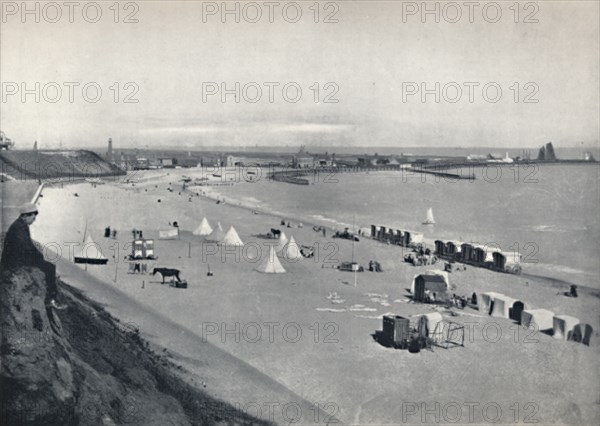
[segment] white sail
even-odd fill
[[[104,255],[101,250],[99,245],[93,241],[90,235],[88,234],[82,246],[76,248],[74,258],[75,263],[102,264],[106,264],[108,260]]]
[[[428,208],[427,213],[427,215],[425,221],[423,221],[423,224],[435,224],[435,220],[434,220],[432,208]]]

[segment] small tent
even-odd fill
[[[269,248],[269,252],[266,258],[264,258],[260,265],[255,269],[259,272],[264,273],[285,273],[286,271],[281,264],[276,254],[274,247],[271,245]]]
[[[290,240],[285,247],[283,251],[283,255],[284,259],[291,261],[295,261],[301,259],[303,257],[300,251],[300,248],[296,242],[293,236],[291,236]]]
[[[582,343],[589,346],[593,332],[591,325],[583,323],[575,325],[570,340],[580,343]]]
[[[554,316],[555,316],[553,312],[545,309],[532,309],[528,310],[523,310],[521,318],[521,325],[527,328],[536,326],[537,330],[541,331],[552,330],[554,325]]]
[[[85,264],[104,265],[109,261],[103,254],[101,250],[99,245],[93,241],[90,235],[88,234],[85,241],[82,246],[77,248],[74,257],[74,262],[80,264]]]
[[[445,254],[451,257],[455,257],[461,253],[462,246],[461,248],[462,243],[457,241],[448,241],[446,244],[445,250]]]
[[[442,277],[443,277],[445,284],[446,282],[446,287],[449,288],[449,277],[447,272],[446,271],[438,270],[429,270],[424,274],[418,274],[414,276],[411,285],[411,292],[414,296],[416,289],[416,281],[419,276],[424,275],[438,275]]]
[[[193,235],[202,236],[206,236],[210,235],[213,231],[212,227],[211,227],[206,218],[207,217],[204,217],[197,229],[193,231]]]
[[[283,250],[285,246],[288,242],[288,238],[287,237],[283,231],[281,231],[278,240],[276,250],[278,251]]]
[[[227,232],[223,238],[223,239],[219,241],[219,244],[229,246],[243,246],[243,243],[234,227],[230,226],[229,230]]]
[[[509,311],[509,318],[513,320],[520,324],[521,320],[522,312],[525,308],[525,304],[521,301],[515,301]]]
[[[434,312],[425,314],[419,316],[417,328],[418,330],[419,336],[426,337],[434,337],[436,330],[436,326],[443,321],[442,315],[438,312]],[[441,329],[444,328],[442,323]],[[440,338],[443,336],[435,336]]]
[[[490,315],[497,318],[510,318],[510,310],[513,306],[513,305],[517,300],[502,294],[497,294],[493,301],[493,304]]]
[[[448,291],[449,287],[447,282],[443,276],[434,274],[429,275],[427,274],[421,274],[415,278],[415,290],[413,294],[413,300],[423,302],[427,300],[426,293],[427,292],[433,293],[435,301],[445,301],[448,296]]]
[[[436,240],[435,243],[435,254],[439,256],[442,256],[446,254],[446,244],[444,241],[440,240]]]
[[[501,294],[494,292],[487,292],[481,294],[478,298],[478,306],[480,311],[487,315],[491,315],[492,304],[497,296],[505,296]]]
[[[579,319],[571,316],[565,315],[555,315],[553,321],[553,337],[557,339],[570,340],[574,329],[576,325],[580,323]]]
[[[225,234],[221,225],[219,221],[216,228],[213,231],[207,238],[207,240],[217,242],[221,241],[224,238]]]

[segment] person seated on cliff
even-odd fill
[[[65,309],[66,306],[59,304],[56,300],[57,295],[56,274],[56,268],[54,264],[45,260],[42,253],[38,250],[31,239],[29,227],[35,220],[38,214],[37,208],[34,204],[28,203],[20,206],[20,215],[9,228],[6,234],[0,264],[3,273],[14,273],[22,267],[34,267],[40,269],[45,275],[47,289],[46,304],[50,307],[56,309]]]

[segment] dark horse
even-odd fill
[[[179,275],[180,270],[176,269],[168,268],[154,268],[152,274],[153,276],[157,273],[161,274],[162,278],[162,282],[164,285],[165,281],[165,277],[174,277],[178,280],[177,281],[181,282]]]

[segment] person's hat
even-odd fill
[[[22,205],[19,210],[21,215],[26,214],[33,213],[37,213],[38,211],[37,207],[35,204],[31,203],[26,203]]]

